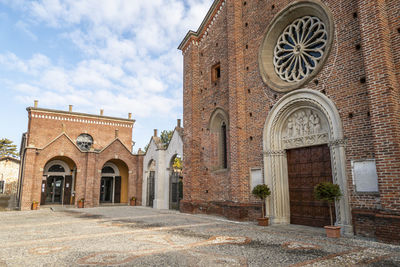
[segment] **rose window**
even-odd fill
[[[89,151],[93,144],[93,137],[88,134],[82,134],[80,135],[79,135],[76,142],[79,148],[84,151]]]
[[[297,19],[284,29],[283,33],[279,37],[274,50],[273,60],[275,71],[280,78],[285,81],[291,83],[298,82],[309,76],[319,63],[323,56],[327,45],[328,36],[325,25],[319,18],[312,16],[304,16],[304,17]]]

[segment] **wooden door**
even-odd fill
[[[121,193],[121,176],[116,176],[115,179],[115,184],[114,199],[114,203],[120,203]]]
[[[64,204],[69,205],[71,204],[71,193],[72,181],[72,177],[71,175],[67,175],[65,176],[64,189]]]
[[[332,182],[332,176],[330,156],[330,152],[327,145],[320,145],[322,146],[317,146],[288,150],[287,153],[290,203],[290,219],[292,224],[296,224],[320,227],[331,224],[330,223],[328,203],[315,200],[313,192],[315,186],[321,182]]]

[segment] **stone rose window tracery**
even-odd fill
[[[76,142],[79,148],[84,151],[89,151],[93,144],[93,138],[88,134],[82,134],[80,135],[79,135]]]
[[[269,24],[267,28],[259,50],[258,60],[261,77],[267,88],[284,93],[307,86],[310,81],[319,74],[327,61],[332,48],[335,36],[333,15],[327,6],[320,1],[308,0],[302,0],[300,1],[294,1],[282,9],[273,19]]]
[[[294,21],[294,22],[287,26],[279,38],[274,50],[274,62],[275,71],[281,79],[287,82],[298,82],[310,75],[312,71],[316,68],[324,53],[327,42],[327,33],[325,25],[319,18],[312,16],[305,16]]]

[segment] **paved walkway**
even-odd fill
[[[25,212],[0,212],[0,266],[154,266],[400,266],[400,247],[353,238],[327,239],[322,229],[299,226],[280,226],[260,227],[252,223],[238,223],[211,216],[182,214],[174,211],[161,211],[140,207],[119,206],[84,209],[73,209],[63,210],[56,208]]]

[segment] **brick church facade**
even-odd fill
[[[73,112],[71,105],[69,111],[64,111],[39,108],[36,101],[35,106],[27,108],[29,121],[28,130],[23,136],[21,148],[21,168],[19,182],[19,205],[22,210],[30,209],[33,202],[39,202],[39,205],[59,204],[76,206],[79,200],[84,199],[85,207],[97,206],[103,203],[107,204],[128,203],[129,199],[134,196],[138,204],[141,205],[142,185],[142,173],[143,155],[132,154],[132,132],[134,121],[129,113],[128,119],[103,116],[103,110],[100,115],[96,115]]]
[[[179,46],[184,58],[184,197],[180,204],[183,212],[221,214],[229,218],[240,220],[253,220],[260,216],[260,203],[250,193],[255,184],[267,183],[273,194],[267,199],[267,214],[274,224],[298,224],[321,226],[329,224],[326,205],[313,199],[313,188],[318,182],[329,181],[339,185],[343,195],[335,204],[335,220],[345,233],[362,235],[390,242],[400,243],[400,2],[396,0],[361,0],[357,1],[339,0],[282,0],[215,0],[197,32],[189,31]]]

